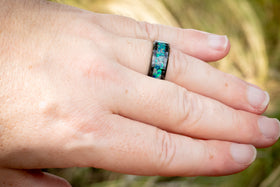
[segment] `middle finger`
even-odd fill
[[[146,123],[151,124],[167,131],[181,134],[196,138],[222,140],[255,145],[257,147],[264,147],[272,145],[278,139],[279,133],[279,121],[240,110],[236,110],[210,98],[188,91],[184,88],[169,82],[156,79],[142,75],[121,66],[120,74],[122,82],[112,95],[113,102],[111,108],[113,113],[119,114],[128,118]]]

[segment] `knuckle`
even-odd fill
[[[65,118],[65,114],[62,110],[58,101],[53,101],[48,100],[44,101],[41,101],[39,104],[39,111],[40,115],[44,117],[45,119],[45,121],[57,121],[63,119],[61,118]]]
[[[176,103],[178,107],[178,119],[177,124],[182,124],[186,122],[189,118],[191,113],[192,113],[192,108],[190,104],[190,96],[189,92],[185,89],[183,89],[179,88],[177,91],[177,101]]]
[[[121,51],[120,53],[118,50],[115,56],[118,57],[118,62],[119,62],[125,66],[127,66],[134,70],[144,74],[147,74],[148,70],[149,70],[150,62],[152,55],[153,48],[153,44],[151,41],[145,40],[139,39],[141,40],[137,40],[137,45],[135,45],[134,38],[132,41],[131,39],[127,39],[125,43],[123,44],[127,46],[127,50],[126,49],[125,54]],[[130,53],[127,53],[127,51],[130,51]],[[124,57],[126,54],[126,58],[124,58]],[[147,52],[147,51],[151,51],[152,52]]]
[[[184,42],[188,41],[188,39],[186,33],[187,29],[178,28],[174,28],[175,34],[176,34],[175,37],[175,41],[180,41],[181,44],[182,42],[182,46],[184,46],[187,44]]]
[[[85,63],[81,63],[80,67],[81,69],[82,76],[88,79],[93,81],[95,86],[99,85],[100,83],[102,84],[117,83],[115,82],[120,83],[120,77],[117,69],[113,67],[109,61],[105,58],[99,56],[93,57],[91,61]]]
[[[160,173],[162,169],[162,168],[166,168],[170,167],[175,157],[176,151],[176,145],[172,136],[172,135],[165,131],[158,129],[156,131],[156,145],[155,143],[156,149],[156,156],[155,160],[157,173],[161,174]]]
[[[171,70],[171,73],[168,73],[168,76],[173,76],[168,78],[172,79],[174,82],[178,81],[180,82],[181,78],[182,80],[183,75],[190,71],[189,69],[191,68],[190,65],[189,61],[185,56],[184,54],[179,51],[175,50],[172,50],[169,59],[170,57],[170,66],[167,71]]]
[[[91,46],[91,47],[95,47],[100,49],[106,49],[106,48],[111,46],[112,44],[111,40],[112,41],[114,41],[116,37],[115,35],[105,29],[101,26],[97,24],[89,24],[88,20],[84,20],[78,19],[74,21],[73,20],[71,25],[74,25],[74,27],[70,29],[67,29],[70,31],[66,31],[74,34],[74,35],[79,37],[83,39],[92,41]]]
[[[243,140],[247,142],[251,142],[255,140],[255,139],[259,137],[255,135],[258,133],[256,131],[256,126],[250,124],[252,123],[251,121],[253,120],[247,121],[242,117],[245,112],[234,110],[233,109],[232,115],[231,124],[235,129],[236,134],[239,140],[241,137]]]
[[[195,164],[192,168],[192,171],[190,171],[190,175],[197,175],[198,173],[202,173],[205,169],[205,167],[210,160],[210,162],[213,161],[215,159],[215,155],[216,155],[214,150],[211,150],[211,149],[208,142],[206,141],[201,140],[197,140],[196,143],[196,147],[199,151],[195,154],[196,159],[200,161],[200,162]]]
[[[196,127],[196,126],[203,117],[204,109],[204,107],[202,101],[195,95],[191,93],[185,89],[182,89],[178,91],[178,97],[177,95],[178,101],[176,102],[178,102],[177,106],[179,107],[177,111],[179,111],[178,114],[179,115],[178,119],[177,124],[182,124],[178,126],[179,129],[177,130],[186,130],[186,129],[190,130]]]
[[[104,35],[105,30],[100,26],[96,24],[89,24],[89,21],[87,20],[82,19],[72,20],[72,25],[76,26],[72,28],[71,27],[70,32],[75,34],[79,36],[84,38],[94,40],[92,41],[97,41],[102,40],[100,41],[106,40],[106,35]]]
[[[136,38],[145,39],[147,38],[147,35],[144,25],[146,23],[137,21],[135,19],[131,18],[129,18],[125,17],[123,23],[125,23],[125,24],[124,28],[131,29],[131,25],[133,25],[132,30],[133,28],[133,33]],[[116,26],[119,27],[119,25]]]
[[[147,38],[153,41],[154,40],[157,38],[159,38],[159,31],[158,27],[153,24],[151,24],[147,22],[139,22],[142,31],[144,36],[146,37],[144,38]]]
[[[85,77],[93,77],[97,78],[98,77],[104,79],[109,76],[108,68],[104,62],[104,60],[99,58],[95,58],[92,63],[90,62],[83,64],[82,69],[83,67],[82,71]]]

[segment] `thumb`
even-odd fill
[[[33,187],[50,187],[48,186],[57,187],[71,187],[71,186],[66,180],[56,176],[46,173],[42,172],[39,170],[24,170],[4,169],[0,169],[0,186],[4,186],[2,187],[9,186],[20,187],[24,186]]]

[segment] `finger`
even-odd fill
[[[233,76],[220,71],[205,63],[195,58],[189,56],[171,47],[167,70],[165,79],[175,83],[189,90],[202,95],[212,98],[236,109],[243,110],[259,114],[263,113],[267,107],[269,101],[269,97],[268,93],[263,91],[257,87],[247,83],[244,81]],[[114,46],[115,55],[118,62],[127,67],[134,70],[147,75],[150,64],[152,49],[152,42],[144,40],[139,40],[128,38],[116,38],[113,45],[125,46],[125,51],[123,46],[122,48]]]
[[[230,49],[230,44],[227,37],[208,33],[195,30],[191,29],[184,29],[167,26],[151,24],[144,22],[138,22],[130,18],[125,17],[121,16],[116,16],[100,14],[91,15],[93,18],[94,22],[101,26],[105,29],[114,33],[121,36],[148,40],[151,41],[158,40],[165,41],[171,44],[172,47],[182,51],[182,52],[203,60],[206,61],[215,61],[220,59],[226,56]]]
[[[254,159],[256,153],[254,147],[249,145],[243,145],[218,141],[204,141],[194,140],[184,136],[168,133],[157,128],[134,121],[125,118],[117,115],[111,115],[107,120],[106,131],[102,132],[101,140],[95,142],[95,151],[87,157],[92,160],[92,165],[95,167],[123,173],[142,175],[182,176],[213,175],[225,175],[238,172],[247,168]],[[88,151],[93,150],[90,146]]]
[[[2,187],[7,186],[20,187],[24,186],[33,187],[50,187],[48,186],[57,187],[69,187],[71,186],[66,180],[50,174],[41,172],[37,170],[20,170],[4,169],[0,169],[0,183]]]
[[[111,107],[113,112],[141,122],[151,124],[167,131],[182,134],[196,138],[222,140],[248,144],[252,144],[257,147],[266,147],[275,143],[279,136],[279,123],[277,120],[268,118],[240,110],[233,109],[215,100],[196,94],[169,82],[148,77],[126,69],[121,72],[123,82],[118,89],[114,89],[113,102]]]

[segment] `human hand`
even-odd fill
[[[252,145],[259,147],[268,147],[277,141],[279,133],[279,125],[276,120],[260,116],[265,111],[269,99],[267,95],[254,86],[225,73],[220,72],[201,60],[212,61],[222,59],[228,52],[230,47],[227,38],[193,30],[185,30],[139,22],[119,16],[96,14],[74,8],[45,1],[15,1],[1,1],[2,25],[0,37],[0,74],[1,78],[0,89],[1,107],[0,105],[1,143],[0,165],[3,173],[13,171],[5,168],[20,169],[27,169],[79,167],[96,167],[129,174],[174,176],[223,175],[239,172],[248,167],[255,158],[255,149]],[[152,40],[164,40],[171,44],[170,60],[165,81],[154,79],[147,76],[152,49]]]

